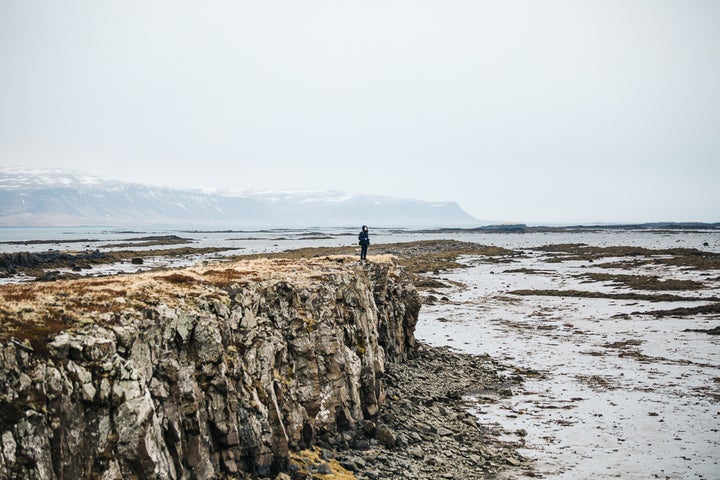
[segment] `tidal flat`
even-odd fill
[[[648,478],[718,478],[720,467],[720,340],[716,334],[720,319],[716,305],[720,287],[717,253],[685,250],[622,248],[590,248],[586,245],[554,245],[526,250],[506,267],[477,256],[462,257],[465,267],[433,276],[447,286],[427,292],[415,335],[431,345],[447,345],[466,353],[487,354],[502,363],[539,371],[510,397],[474,396],[476,417],[483,425],[497,425],[499,438],[515,443],[521,453],[534,460],[533,475],[558,479],[591,478],[643,479]],[[523,472],[517,472],[509,478],[523,478]]]

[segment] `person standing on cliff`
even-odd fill
[[[359,245],[361,246],[361,250],[360,259],[365,261],[368,247],[370,244],[369,234],[368,231],[368,227],[364,225],[361,230],[358,237],[359,241]]]

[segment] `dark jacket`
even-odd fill
[[[360,246],[361,245],[370,245],[369,234],[367,231],[362,230],[359,234],[358,238]]]

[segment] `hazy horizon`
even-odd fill
[[[30,1],[6,0],[0,7],[0,166],[67,168],[121,181],[160,186],[249,191],[325,190],[456,203],[479,220],[536,224],[620,223],[720,221],[720,15],[720,2],[696,0],[565,1],[335,2],[214,2],[209,5],[164,1],[142,2]]]

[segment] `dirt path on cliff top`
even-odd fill
[[[432,276],[446,285],[426,292],[415,336],[431,345],[444,346],[475,354],[488,354],[496,361],[538,371],[539,375],[526,377],[523,387],[507,398],[496,394],[477,394],[474,412],[481,425],[496,428],[499,439],[514,444],[522,454],[534,460],[532,475],[556,479],[597,478],[720,479],[720,339],[715,333],[720,322],[716,298],[720,289],[720,272],[713,256],[707,266],[682,254],[616,251],[593,257],[579,256],[583,248],[572,248],[529,251],[506,264],[491,263],[481,256],[465,257],[466,267]],[[511,478],[522,478],[522,472],[510,472]]]

